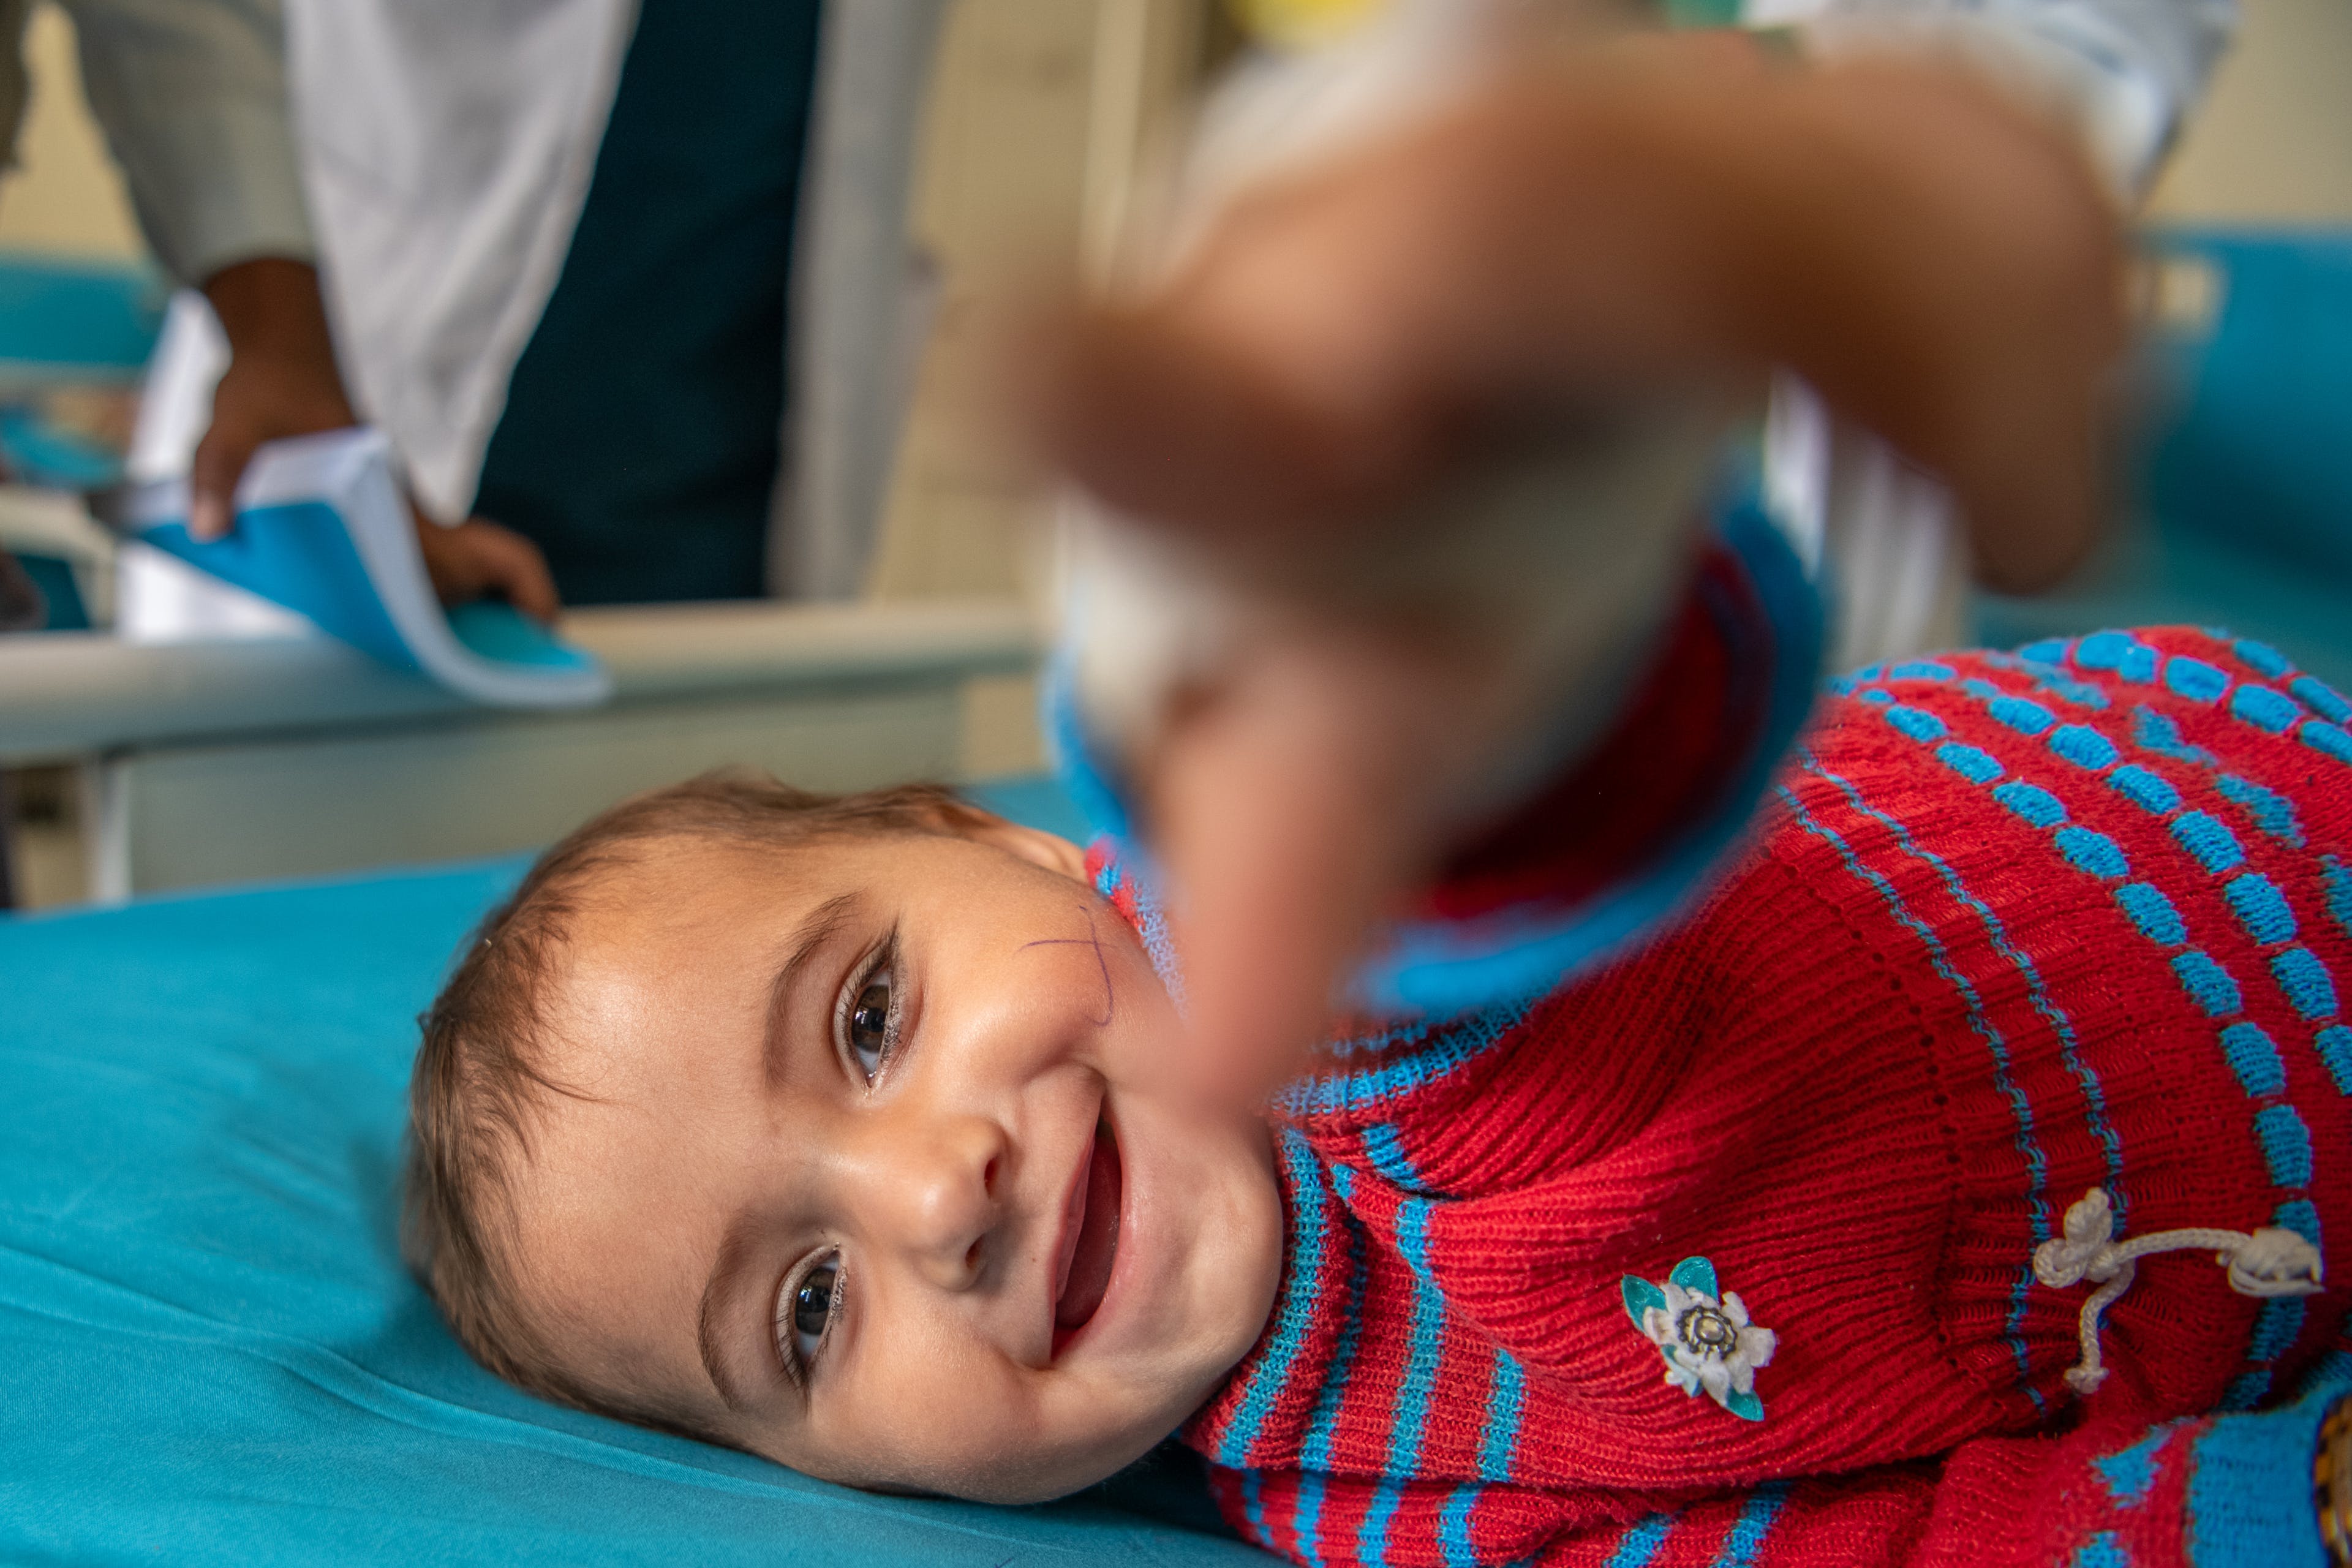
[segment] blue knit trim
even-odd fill
[[[2294,940],[2299,927],[2292,910],[2278,887],[2262,873],[2249,872],[2234,879],[2224,886],[2224,894],[2239,921],[2257,945],[2269,946]]]
[[[2116,1453],[2095,1459],[2092,1466],[2104,1479],[2112,1500],[2122,1508],[2136,1508],[2143,1503],[2155,1480],[2157,1456],[2172,1435],[2172,1425],[2157,1427],[2145,1436]]]
[[[2234,978],[2207,953],[2198,949],[2177,955],[2171,962],[2177,977],[2208,1016],[2220,1017],[2233,1015],[2242,1009],[2242,994]]]
[[[2187,941],[2186,926],[2172,902],[2161,890],[2147,883],[2129,883],[2115,889],[2115,900],[2146,938],[2162,949],[2182,946]]]
[[[2272,689],[2253,684],[2239,686],[2231,697],[2230,708],[2232,716],[2273,734],[2283,734],[2304,716],[2302,708],[2290,698]]]
[[[1937,747],[1936,754],[1944,764],[1974,784],[1987,784],[2000,778],[2004,771],[1999,762],[1980,748],[1958,742],[1948,742]]]
[[[2070,1560],[2070,1568],[2131,1568],[2132,1557],[2117,1534],[2111,1531],[2103,1531],[2092,1536],[2078,1548]]]
[[[2295,847],[2305,847],[2305,838],[2294,804],[2285,797],[2251,781],[2231,774],[2218,774],[2213,782],[2219,793],[2246,812],[2258,829],[2272,838]]]
[[[1427,1191],[1413,1163],[1403,1148],[1401,1137],[1393,1124],[1383,1122],[1370,1125],[1364,1129],[1361,1140],[1365,1154],[1376,1171],[1392,1184],[1405,1191],[1419,1194]]]
[[[1900,704],[1883,708],[1881,715],[1885,721],[1914,740],[1927,742],[1941,740],[1949,731],[1942,718],[1925,710]]]
[[[2256,1023],[2242,1022],[2225,1027],[2219,1036],[2226,1059],[2247,1094],[2258,1098],[2284,1093],[2285,1086],[2285,1068],[2273,1041]]]
[[[2178,789],[2161,776],[2137,763],[2118,767],[2106,780],[2108,785],[2148,812],[2166,816],[2179,807],[2182,802]]]
[[[2103,879],[2119,879],[2130,874],[2129,862],[2120,847],[2111,838],[2092,829],[2071,826],[2058,829],[2053,836],[2054,844],[2068,861],[2083,871]]]
[[[2208,767],[2218,766],[2219,758],[2210,750],[2186,742],[2176,720],[2168,715],[2144,706],[2137,706],[2133,714],[2133,741],[2136,745],[2153,753]]]
[[[2028,699],[2004,693],[1988,700],[1988,710],[1994,719],[2011,729],[2029,737],[2038,737],[2057,724],[2057,716],[2047,708]]]
[[[1550,991],[1653,929],[1703,891],[1709,875],[1739,840],[1813,703],[1822,644],[1822,601],[1779,530],[1752,499],[1732,506],[1718,515],[1718,536],[1746,576],[1763,614],[1762,644],[1755,651],[1755,664],[1769,666],[1766,709],[1755,742],[1706,815],[1687,826],[1651,864],[1612,889],[1570,910],[1507,910],[1475,920],[1432,921],[1401,927],[1352,980],[1350,1001],[1376,1014],[1412,1013],[1445,1016],[1504,997],[1530,997]]]
[[[1286,1387],[1322,1297],[1329,1247],[1325,1225],[1325,1198],[1329,1195],[1328,1180],[1309,1142],[1294,1129],[1278,1128],[1276,1146],[1296,1198],[1290,1205],[1289,1256],[1282,1288],[1263,1350],[1245,1363],[1244,1392],[1234,1419],[1216,1446],[1215,1461],[1233,1468],[1244,1468],[1275,1401]]]
[[[1749,1497],[1714,1560],[1714,1568],[1752,1568],[1758,1554],[1785,1503],[1793,1483],[1778,1479],[1758,1487]]]
[[[1492,1050],[1527,1017],[1529,1003],[1502,1004],[1433,1030],[1428,1043],[1411,1053],[1344,1072],[1297,1080],[1276,1095],[1274,1104],[1280,1112],[1294,1119],[1370,1110],[1413,1092],[1469,1065]]]
[[[2051,828],[2068,820],[2065,808],[2056,796],[2040,786],[2021,781],[2013,781],[2000,785],[1992,792],[1995,801],[2035,827]]]
[[[2296,947],[2273,956],[2270,966],[2273,976],[2298,1014],[2305,1019],[2317,1020],[2334,1017],[2337,1010],[2336,990],[2326,966],[2306,948]]]
[[[2352,1029],[2337,1025],[2320,1029],[2315,1037],[2315,1045],[2339,1093],[2352,1097]]]
[[[2329,721],[2338,724],[2352,724],[2352,702],[2315,677],[2304,675],[2290,682],[2289,690],[2305,705]]]
[[[2263,1150],[2273,1184],[2284,1188],[2309,1187],[2313,1174],[2313,1146],[2308,1129],[2292,1104],[2281,1103],[2268,1106],[2257,1111],[2253,1120],[2257,1139]]]
[[[1263,1491],[1263,1480],[1260,1473],[1255,1470],[1243,1471],[1241,1486],[1244,1513],[1253,1538],[1259,1541],[1270,1540],[1266,1531]]]
[[[1394,1481],[1384,1481],[1376,1485],[1371,1501],[1358,1527],[1356,1554],[1360,1562],[1378,1567],[1387,1563],[1388,1529],[1397,1506],[1403,1495],[1403,1487]]]
[[[2073,647],[2073,662],[2079,668],[2096,670],[2119,670],[2128,654],[2145,646],[2129,633],[2118,630],[2105,630],[2082,637]]]
[[[2281,1410],[2221,1416],[2193,1440],[2185,1502],[2185,1535],[2189,1561],[2198,1568],[2324,1568],[2326,1557],[2311,1500],[2312,1458],[2330,1390]]]
[[[1399,1211],[1396,1232],[1397,1249],[1415,1273],[1415,1284],[1409,1322],[1407,1364],[1400,1379],[1382,1469],[1389,1481],[1402,1485],[1418,1477],[1428,1408],[1443,1349],[1444,1324],[1444,1298],[1432,1277],[1426,1231],[1430,1205],[1409,1201]],[[1385,1491],[1375,1506],[1378,1521],[1369,1512],[1360,1534],[1367,1561],[1383,1561],[1388,1514],[1393,1511],[1394,1500]]]
[[[1479,1458],[1479,1474],[1485,1481],[1508,1482],[1515,1463],[1517,1439],[1524,1410],[1526,1373],[1519,1363],[1499,1346],[1496,1350]]]
[[[2285,658],[2268,645],[2250,639],[2239,639],[2233,645],[2232,651],[2239,659],[2267,679],[2279,679],[2288,676],[2294,668]]]
[[[1471,1517],[1476,1502],[1486,1489],[1475,1485],[1464,1485],[1453,1489],[1440,1510],[1437,1535],[1440,1548],[1446,1563],[1474,1568],[1478,1560],[1473,1547],[1470,1533]]]
[[[2070,723],[2052,732],[2047,743],[2053,752],[2069,762],[2092,772],[2101,771],[2114,763],[2119,755],[2114,744],[2095,730],[2083,725]]]
[[[1678,1514],[1663,1513],[1649,1515],[1629,1526],[1603,1568],[1646,1568],[1654,1560],[1677,1521]]]
[[[2209,663],[2186,656],[2176,656],[2167,661],[2164,673],[2166,685],[2177,694],[2190,700],[2205,703],[2216,702],[2231,685],[2230,678],[2225,671]]]
[[[2210,873],[2220,875],[2234,869],[2244,862],[2244,852],[2226,826],[2204,812],[2189,812],[2173,820],[2169,826],[2173,837]]]
[[[2348,937],[2352,937],[2352,867],[2336,856],[2330,855],[2322,858],[2323,873],[2327,888],[2327,905],[2331,917]]]
[[[1331,1467],[1330,1448],[1341,1404],[1351,1376],[1360,1333],[1363,1303],[1370,1274],[1370,1244],[1360,1228],[1350,1220],[1347,1225],[1349,1268],[1346,1302],[1339,1337],[1334,1351],[1330,1367],[1318,1392],[1300,1452],[1301,1465],[1309,1471],[1328,1471]]]
[[[2344,729],[2316,721],[2309,721],[2302,726],[2298,735],[2305,744],[2341,762],[2352,763],[2352,736]]]

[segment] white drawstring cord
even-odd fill
[[[2323,1260],[2316,1247],[2294,1231],[2268,1227],[2249,1233],[2212,1228],[2181,1228],[2116,1241],[2111,1201],[2104,1189],[2093,1188],[2065,1213],[2063,1236],[2040,1245],[2032,1257],[2036,1277],[2045,1285],[2062,1289],[2086,1279],[2102,1283],[2084,1302],[2078,1321],[2082,1361],[2064,1374],[2069,1384],[2084,1396],[2097,1389],[2107,1375],[2102,1363],[2099,1332],[2103,1312],[2133,1283],[2137,1258],[2171,1250],[2210,1250],[2227,1270],[2230,1287],[2242,1295],[2260,1298],[2312,1295],[2322,1290]]]

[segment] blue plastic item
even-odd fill
[[[352,881],[147,902],[120,910],[0,921],[0,1561],[216,1563],[249,1568],[329,1563],[754,1564],[1244,1564],[1267,1561],[1242,1546],[1095,1502],[1020,1510],[866,1496],[803,1479],[757,1459],[554,1408],[501,1384],[463,1356],[397,1261],[394,1237],[395,1157],[415,1026],[463,931],[521,869],[515,860]]]
[[[129,381],[142,374],[160,333],[169,289],[153,268],[113,263],[71,262],[26,254],[0,256],[0,379]]]

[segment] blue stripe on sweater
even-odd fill
[[[1654,1558],[1676,1522],[1676,1514],[1652,1514],[1628,1527],[1604,1568],[1645,1568]]]
[[[2078,1548],[2070,1560],[2069,1568],[2131,1568],[2132,1557],[2116,1532],[2103,1531],[2092,1536]]]
[[[2008,1044],[1986,1016],[1977,990],[1953,968],[1942,942],[1930,927],[1908,909],[1885,876],[1863,864],[1841,834],[1818,820],[1789,787],[1781,784],[1776,790],[1801,826],[1833,847],[1849,871],[1876,892],[1894,918],[1921,940],[1938,975],[1962,997],[1971,1027],[1985,1043],[1992,1058],[1995,1086],[2011,1105],[2016,1124],[2015,1143],[2029,1170],[2029,1200],[2036,1242],[2050,1238],[2050,1207],[2046,1199],[2047,1161],[2036,1139],[2031,1106],[2011,1079]],[[2020,1331],[2027,1298],[2035,1279],[2030,1260],[2023,1264],[2011,1288],[2010,1310],[2003,1332],[2021,1378],[2029,1373],[2028,1352]]]
[[[1759,1551],[1784,1505],[1792,1483],[1783,1480],[1762,1484],[1751,1494],[1714,1561],[1715,1568],[1752,1568]]]
[[[1265,1352],[1249,1370],[1239,1409],[1217,1447],[1216,1462],[1236,1469],[1244,1467],[1276,1397],[1287,1384],[1304,1337],[1322,1297],[1328,1251],[1322,1202],[1326,1177],[1307,1141],[1293,1129],[1278,1129],[1278,1151],[1296,1194],[1291,1258]]]
[[[1396,1227],[1397,1249],[1416,1275],[1410,1321],[1407,1366],[1400,1382],[1382,1472],[1388,1479],[1379,1489],[1359,1530],[1359,1556],[1368,1563],[1386,1563],[1387,1531],[1405,1482],[1412,1480],[1419,1470],[1429,1401],[1433,1389],[1443,1341],[1443,1295],[1431,1279],[1426,1226],[1431,1205],[1408,1199],[1400,1206]]]
[[[1491,1482],[1509,1481],[1525,1398],[1525,1371],[1510,1354],[1498,1347],[1496,1352],[1479,1460],[1480,1478]]]
[[[1387,1563],[1388,1528],[1402,1493],[1402,1488],[1394,1482],[1385,1481],[1378,1485],[1359,1528],[1357,1549],[1358,1561],[1367,1564],[1382,1565]]]
[[[1855,809],[1890,829],[1903,851],[1935,870],[1953,898],[1975,915],[1989,935],[1995,952],[2024,978],[2033,1008],[2058,1037],[2063,1058],[2084,1096],[2088,1128],[2100,1145],[2106,1179],[2105,1184],[2116,1205],[2116,1225],[2124,1224],[2124,1198],[2121,1191],[2122,1154],[2120,1140],[2108,1118],[2102,1084],[2095,1071],[2081,1058],[2080,1042],[2070,1018],[2051,995],[2032,959],[2014,944],[1996,912],[1968,889],[1949,862],[1917,844],[1906,826],[1868,803],[1855,785],[1828,770],[1808,751],[1806,766],[1836,785]]]
[[[2332,1389],[2274,1411],[2222,1416],[2195,1439],[2190,1454],[2183,1531],[2189,1562],[2198,1568],[2324,1568],[2326,1557],[2312,1516],[2312,1468],[2318,1426]]]
[[[2324,875],[2328,889],[2327,905],[2331,917],[2348,937],[2352,937],[2352,868],[2337,857],[2330,855],[2322,858]]]
[[[1408,1192],[1421,1193],[1426,1190],[1413,1163],[1403,1148],[1399,1132],[1392,1123],[1377,1123],[1364,1129],[1361,1141],[1366,1156],[1379,1173],[1392,1184]]]
[[[1349,1277],[1347,1302],[1330,1370],[1319,1392],[1300,1454],[1303,1475],[1295,1529],[1299,1554],[1311,1563],[1321,1563],[1320,1515],[1323,1491],[1320,1474],[1332,1468],[1331,1443],[1357,1352],[1369,1271],[1369,1247],[1359,1227],[1348,1224]],[[1348,1194],[1348,1173],[1345,1167],[1334,1167],[1335,1184],[1344,1201]]]
[[[1478,1561],[1470,1538],[1471,1513],[1484,1488],[1468,1484],[1453,1489],[1441,1510],[1438,1523],[1438,1543],[1446,1562],[1474,1568]]]
[[[1529,1004],[1524,1001],[1488,1008],[1440,1031],[1428,1045],[1405,1055],[1360,1070],[1298,1080],[1276,1096],[1276,1108],[1289,1117],[1305,1117],[1370,1109],[1411,1093],[1454,1072],[1489,1051],[1526,1017]]]

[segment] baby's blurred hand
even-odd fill
[[[1959,69],[1881,59],[1813,71],[1772,68],[1736,39],[1646,39],[1514,73],[1439,118],[1233,203],[1177,278],[1140,305],[1097,310],[1070,324],[1044,394],[1049,447],[1077,480],[1129,521],[1185,542],[1238,583],[1305,585],[1382,541],[1436,490],[1529,437],[1654,397],[1722,401],[1782,363],[1951,483],[1965,507],[1983,575],[2008,587],[2044,582],[2081,553],[2094,516],[2101,384],[2122,340],[2116,219],[2073,138]],[[1480,660],[1458,657],[1448,628],[1348,614],[1308,586],[1294,617],[1207,683],[1178,682],[1150,735],[1120,759],[1171,886],[1202,1059],[1220,1087],[1252,1092],[1296,1069],[1324,1022],[1335,980],[1389,909],[1439,863],[1460,823],[1447,807],[1513,742]]]

